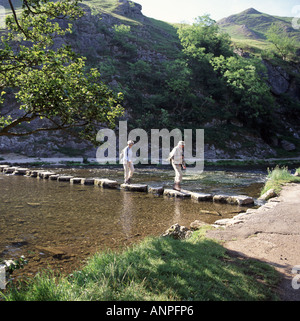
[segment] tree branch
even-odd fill
[[[12,0],[8,0],[14,17],[14,19],[18,27],[23,34],[28,38],[29,38],[28,34],[26,33],[19,23],[14,7],[11,1]]]

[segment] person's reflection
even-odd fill
[[[178,223],[179,225],[181,218],[181,211],[180,207],[181,201],[180,199],[175,198],[174,203],[174,213],[173,222],[174,224]]]
[[[120,221],[125,235],[126,235],[126,239],[130,237],[132,233],[132,227],[134,216],[133,209],[134,211],[133,205],[133,201],[132,197],[133,197],[132,193],[126,191],[122,191],[123,197],[123,204],[120,217]]]

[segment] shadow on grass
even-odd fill
[[[278,278],[277,272],[268,265],[250,259],[229,255],[221,245],[214,241],[203,237],[198,233],[194,233],[191,239],[184,241],[175,240],[170,238],[148,238],[139,244],[131,247],[120,253],[107,252],[94,255],[83,269],[74,273],[66,278],[56,278],[47,273],[37,277],[24,288],[12,290],[6,298],[8,300],[34,300],[45,301],[54,300],[58,301],[67,300],[132,301],[179,301],[183,300],[200,301],[255,301],[260,300],[265,301],[278,299],[274,293],[274,287]]]

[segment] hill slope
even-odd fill
[[[242,12],[222,19],[217,22],[220,28],[223,32],[227,32],[232,38],[233,42],[240,44],[248,44],[250,48],[252,46],[261,49],[265,49],[270,45],[266,39],[266,34],[269,28],[274,24],[279,25],[282,30],[290,37],[294,38],[300,42],[300,30],[297,30],[292,27],[292,18],[288,17],[279,17],[266,14],[258,11],[252,8],[250,8]]]
[[[140,5],[128,0],[86,0],[82,2],[86,14],[73,24],[73,32],[65,37],[56,39],[56,47],[67,43],[80,55],[87,57],[87,64],[100,70],[103,81],[114,90],[123,92],[125,97],[124,104],[129,128],[167,128],[171,130],[174,122],[183,128],[205,128],[206,158],[232,158],[280,156],[284,140],[291,143],[294,155],[300,147],[299,139],[300,133],[299,123],[293,112],[289,111],[292,115],[288,121],[284,114],[290,106],[282,108],[283,114],[274,116],[278,124],[273,128],[274,136],[266,143],[257,129],[248,127],[236,119],[228,119],[222,111],[223,105],[222,101],[213,100],[199,84],[191,83],[192,89],[188,88],[181,96],[181,102],[177,94],[169,90],[168,84],[182,86],[181,79],[188,80],[189,73],[184,74],[185,69],[185,60],[178,35],[176,26],[144,16]],[[5,151],[18,151],[30,156],[60,156],[64,154],[71,156],[85,155],[95,158],[95,150],[88,145],[60,133],[43,133],[27,138],[0,138],[0,148]],[[222,29],[232,33],[236,31],[236,39],[252,45],[251,41],[266,45],[265,32],[273,22],[281,19],[263,14],[251,9],[240,14],[231,16],[218,22]],[[278,90],[275,95],[284,95],[289,106],[289,99],[294,100],[299,94],[299,82],[280,68],[269,65],[271,85],[276,84]],[[5,111],[11,108],[18,112],[18,104],[8,100]],[[261,127],[270,127],[275,125],[265,124]],[[187,105],[188,98],[191,103]]]

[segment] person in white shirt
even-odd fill
[[[133,161],[132,156],[132,149],[131,149],[134,144],[134,141],[131,140],[127,142],[127,147],[125,147],[122,151],[120,155],[120,161],[123,165],[124,171],[124,183],[127,184],[131,184],[131,179],[133,175],[134,171]]]
[[[173,149],[169,155],[169,156],[168,160],[171,161],[173,167],[175,172],[174,187],[173,185],[174,190],[178,190],[178,191],[182,190],[180,185],[182,180],[182,169],[186,169],[186,165],[184,159],[184,145],[185,145],[184,141],[179,141],[177,145]]]

